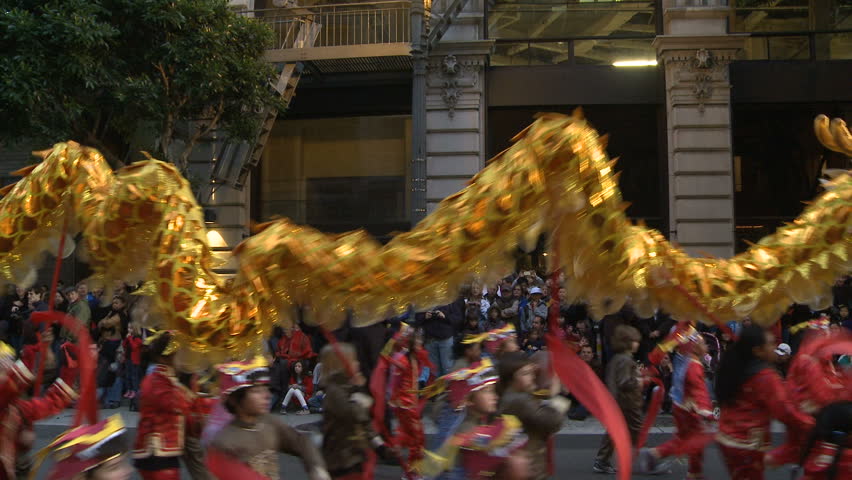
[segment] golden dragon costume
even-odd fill
[[[516,137],[514,145],[494,158],[462,191],[443,200],[438,209],[413,228],[381,246],[361,230],[332,236],[284,219],[271,222],[235,249],[239,273],[227,282],[213,272],[202,212],[188,184],[172,165],[150,159],[113,172],[98,151],[68,142],[39,153],[45,160],[27,170],[0,202],[0,272],[12,282],[24,279],[44,251],[53,250],[66,221],[69,235],[82,234],[82,242],[96,277],[102,280],[146,281],[163,327],[178,331],[191,361],[215,362],[238,354],[252,355],[275,322],[289,321],[294,304],[310,307],[314,321],[334,329],[351,309],[360,324],[375,322],[412,304],[424,307],[452,300],[459,285],[474,275],[491,282],[512,267],[510,249],[534,242],[541,231],[550,231],[550,249],[569,280],[572,296],[589,302],[596,316],[617,310],[627,300],[644,316],[661,307],[681,319],[710,321],[682,291],[687,291],[721,321],[751,317],[760,324],[772,324],[791,302],[809,303],[819,309],[829,305],[834,278],[850,271],[850,228],[852,224],[852,177],[845,171],[826,183],[824,192],[794,221],[732,259],[693,258],[668,243],[659,232],[635,225],[625,216],[613,161],[606,156],[605,143],[577,111],[573,116],[544,114]],[[844,122],[820,116],[815,122],[817,137],[829,148],[852,155],[852,138]]]

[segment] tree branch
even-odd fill
[[[164,68],[160,62],[154,65],[156,70],[160,73],[165,92],[165,96],[168,97],[170,93],[170,84],[166,73]]]
[[[195,133],[191,136],[179,158],[179,167],[182,173],[186,173],[188,169],[188,158],[198,141],[216,128],[224,112],[224,97],[220,97],[220,100],[210,121],[205,125],[197,129]]]

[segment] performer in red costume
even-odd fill
[[[428,353],[422,347],[422,342],[419,338],[420,334],[413,328],[404,326],[394,339],[399,347],[398,351],[390,357],[390,396],[389,403],[398,421],[398,429],[395,444],[398,448],[408,450],[407,462],[410,466],[422,459],[425,441],[421,416],[424,403],[419,396],[419,379],[423,369],[429,367],[430,371],[434,371],[434,367],[429,360]]]
[[[54,464],[48,476],[48,480],[82,480],[86,479],[103,480],[130,480],[133,470],[127,458],[128,436],[120,415],[115,415],[93,425],[83,425],[64,432],[40,452],[36,471],[43,460],[50,456],[54,459]]]
[[[528,479],[530,459],[523,449],[527,441],[521,422],[516,417],[509,415],[501,415],[489,424],[474,426],[469,430],[455,435],[447,441],[456,449],[455,455],[459,457],[460,469],[465,479],[474,480],[515,480]],[[450,450],[444,447],[445,452]]]
[[[807,432],[814,426],[813,418],[803,413],[794,405],[780,376],[770,365],[774,357],[775,340],[772,334],[755,325],[744,326],[738,341],[726,351],[720,362],[716,386],[716,395],[721,407],[718,440],[730,475],[733,480],[763,480],[764,462],[764,452],[770,445],[770,421],[774,418],[784,423],[790,431]]]
[[[852,401],[852,372],[839,370],[834,364],[831,352],[827,354],[824,347],[832,343],[852,340],[852,335],[844,331],[833,333],[828,329],[827,323],[820,320],[808,321],[806,336],[797,353],[792,359],[786,381],[793,402],[802,411],[810,415],[815,415],[829,404],[844,401]],[[767,465],[781,465],[789,463],[799,463],[806,438],[803,432],[788,432],[785,444],[769,453],[766,459]]]
[[[523,448],[528,440],[520,420],[512,415],[493,416],[497,413],[498,399],[495,387],[498,379],[489,358],[439,378],[430,389],[430,393],[448,392],[448,404],[462,415],[460,423],[454,425],[437,452],[428,452],[423,462],[418,466],[418,470],[427,476],[446,480],[481,479],[517,480],[530,478],[530,458]]]
[[[804,473],[802,480],[836,480],[852,478],[852,401],[845,401],[828,405],[819,412],[816,419],[816,425],[810,437],[806,442],[802,458]]]
[[[0,411],[4,411],[21,393],[26,390],[34,379],[34,376],[21,360],[15,361],[16,353],[14,349],[4,342],[0,342]]]
[[[60,368],[59,376],[69,385],[75,385],[75,384],[80,373],[79,366],[79,349],[77,345],[69,340],[65,340],[60,346],[60,353],[65,357]]]
[[[170,331],[162,331],[147,340],[149,352],[156,363],[153,371],[143,379],[140,390],[139,408],[140,414],[134,448],[132,452],[136,467],[144,480],[175,480],[180,478],[180,464],[179,459],[185,452],[185,443],[188,432],[200,436],[201,428],[193,422],[200,416],[195,415],[198,411],[196,397],[189,389],[178,381],[174,367],[174,355],[178,346]]]
[[[683,455],[688,457],[688,479],[703,479],[703,449],[713,438],[708,425],[715,420],[712,403],[702,361],[707,352],[707,346],[703,338],[692,325],[681,323],[676,330],[665,339],[649,357],[653,363],[658,353],[664,355],[676,347],[677,351],[673,362],[674,370],[671,391],[676,432],[674,438],[655,448],[640,450],[639,468],[640,472],[654,472],[659,470],[658,460],[668,457]]]
[[[0,341],[0,464],[0,480],[11,480],[28,475],[30,467],[29,459],[26,455],[34,442],[33,422],[58,413],[71,404],[78,396],[62,379],[57,379],[45,393],[44,396],[26,400],[19,398],[32,384],[34,376],[21,362],[14,363],[14,350]]]

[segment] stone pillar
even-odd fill
[[[426,156],[427,146],[426,139],[427,119],[426,100],[428,57],[427,32],[426,26],[428,21],[424,0],[413,0],[411,6],[411,47],[413,76],[412,80],[412,137],[410,178],[411,194],[409,203],[412,227],[427,215],[426,174]]]
[[[454,20],[450,28],[430,54],[427,81],[426,109],[426,187],[427,213],[431,213],[442,199],[462,189],[470,178],[484,166],[486,101],[484,97],[485,68],[493,48],[493,41],[483,39],[484,0],[470,0],[465,8]],[[440,9],[449,5],[449,0],[443,6],[433,2],[433,13],[440,15]]]
[[[239,243],[249,235],[249,227],[250,187],[252,182],[248,180],[242,190],[237,190],[226,185],[210,185],[210,177],[214,158],[220,145],[214,138],[197,143],[189,158],[190,165],[188,176],[199,203],[205,212],[207,236],[215,261],[213,268],[218,273],[228,276],[236,274],[236,263],[232,260],[231,252]]]
[[[664,14],[664,34],[655,40],[659,60],[665,70],[669,172],[669,238],[694,255],[733,256],[735,248],[734,187],[731,130],[731,101],[729,75],[729,63],[742,51],[744,36],[726,34],[726,18],[729,13],[726,7],[688,7],[674,6],[676,2],[666,2]]]

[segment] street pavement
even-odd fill
[[[576,480],[604,480],[615,476],[592,473],[591,467],[602,435],[603,429],[597,420],[590,418],[582,422],[567,420],[556,438],[555,447],[556,478]],[[61,414],[37,423],[36,428],[36,443],[33,451],[37,451],[66,429],[73,421],[74,410],[67,410]],[[724,468],[719,451],[714,445],[705,450],[705,477],[712,480],[729,478]],[[281,417],[284,421],[305,432],[314,432],[312,436],[315,442],[319,442],[320,438],[316,431],[316,423],[322,419],[320,415],[287,415]],[[299,459],[282,454],[281,459],[281,480],[308,480]],[[670,416],[660,415],[649,437],[649,445],[656,445],[668,440],[672,430],[672,421]],[[671,474],[652,477],[648,476],[634,475],[634,479],[665,479],[680,480],[685,478],[686,472],[685,459],[673,461]],[[102,416],[110,415],[120,413],[133,436],[138,414],[122,409],[100,411]],[[380,465],[377,470],[376,480],[400,479],[402,474],[398,467]],[[767,472],[766,480],[787,480],[791,478],[789,470],[780,470]],[[776,444],[783,439],[782,428],[776,424],[773,428]],[[45,466],[35,478],[45,480],[49,466]],[[430,421],[425,424],[427,436],[435,431]],[[183,478],[189,479],[185,472]]]

